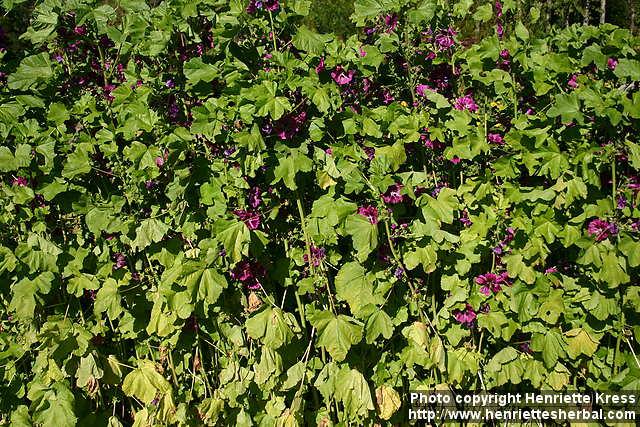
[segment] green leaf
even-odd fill
[[[598,347],[599,341],[591,337],[591,336],[585,329],[579,328],[575,328],[566,332],[567,340],[567,345],[566,350],[569,357],[575,360],[579,355],[583,354],[590,357],[594,354]]]
[[[247,334],[254,339],[261,339],[268,348],[276,349],[289,342],[294,335],[286,319],[283,311],[276,307],[269,306],[246,321]]]
[[[377,224],[372,224],[365,216],[358,214],[353,214],[346,219],[345,226],[345,231],[352,237],[354,249],[357,251],[357,259],[362,262],[366,260],[370,253],[376,249],[378,245],[378,229]]]
[[[483,5],[478,7],[473,15],[473,19],[477,21],[484,22],[486,22],[490,20],[493,16],[493,6],[489,3]]]
[[[64,383],[56,382],[37,397],[29,396],[32,400],[33,420],[38,426],[47,427],[75,427],[77,420],[74,411],[74,395]],[[28,392],[31,396],[32,391]]]
[[[372,344],[379,336],[383,336],[386,339],[390,339],[393,334],[394,326],[391,318],[384,310],[376,308],[367,320],[365,327],[365,336],[367,344]]]
[[[205,302],[205,305],[210,305],[216,303],[224,288],[228,286],[226,278],[213,268],[204,268],[206,269],[197,268],[196,270],[187,275],[184,279],[184,284],[196,300]]]
[[[216,240],[222,244],[228,256],[230,256],[234,263],[240,261],[244,255],[248,255],[248,245],[250,241],[250,231],[244,222],[235,220],[219,220],[214,223],[213,229]]]
[[[347,302],[353,314],[358,316],[362,308],[368,304],[374,304],[381,301],[374,297],[373,290],[373,281],[367,274],[365,268],[356,262],[350,262],[342,266],[335,278],[336,295],[339,299]]]
[[[292,40],[294,46],[299,50],[316,55],[320,55],[325,50],[326,46],[332,39],[331,35],[319,34],[311,30],[307,26],[303,25],[298,28],[298,29]]]
[[[76,381],[77,386],[83,388],[90,384],[91,381],[97,380],[103,377],[104,372],[98,365],[93,355],[91,353],[84,357],[80,361],[80,363],[76,372],[77,382]]]
[[[148,360],[138,360],[138,367],[129,373],[125,378],[122,385],[122,391],[128,396],[135,397],[145,404],[148,404],[159,394],[171,393],[171,385],[158,371],[159,368],[156,363]]]
[[[153,218],[144,219],[136,231],[136,237],[131,245],[133,249],[144,249],[152,243],[156,243],[162,240],[169,229],[169,226],[157,219]]]
[[[437,261],[437,253],[430,244],[424,247],[417,247],[414,251],[405,252],[404,257],[405,266],[410,270],[414,270],[419,264],[421,264],[425,273],[431,273],[436,269]]]
[[[369,410],[375,409],[371,395],[371,391],[367,382],[363,375],[357,370],[345,366],[339,372],[336,378],[336,391],[335,395],[336,399],[342,402],[346,414],[352,419],[359,417],[363,417],[367,415]]]
[[[116,320],[123,311],[121,304],[121,297],[118,288],[118,283],[113,278],[109,278],[104,283],[97,293],[94,305],[94,312],[98,315],[106,311],[110,320]]]
[[[28,56],[21,61],[17,71],[8,76],[7,83],[10,89],[15,90],[26,90],[38,83],[45,81],[51,78],[53,74],[52,65],[47,52],[44,52],[37,55]]]
[[[184,63],[183,67],[183,71],[186,78],[191,84],[195,84],[201,81],[210,82],[218,76],[218,69],[213,65],[204,63],[201,57],[195,57]]]
[[[62,174],[63,177],[71,179],[79,175],[85,174],[91,171],[91,167],[88,148],[84,143],[76,147],[76,150],[67,157]]]
[[[272,183],[276,183],[281,180],[282,180],[287,187],[292,190],[297,190],[297,185],[295,181],[296,174],[299,172],[308,172],[312,170],[313,163],[312,160],[298,150],[291,150],[290,155],[280,158],[278,166],[274,169],[274,179]]]
[[[568,94],[559,94],[555,96],[555,104],[547,111],[547,116],[552,117],[556,117],[560,116],[563,123],[571,123],[574,119],[581,123],[583,120],[583,115],[580,110],[580,105],[579,100],[575,92]]]
[[[542,356],[546,367],[550,368],[554,367],[559,358],[564,357],[566,344],[565,340],[562,334],[555,329],[551,329],[544,333],[533,333],[531,341],[531,349],[537,352],[542,352]]]
[[[351,346],[360,342],[362,338],[362,334],[363,330],[362,326],[352,323],[353,319],[345,315],[335,315],[329,311],[317,311],[310,316],[309,320],[313,326],[317,328],[319,335],[317,344],[326,349],[334,360],[339,362],[344,360]]]

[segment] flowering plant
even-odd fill
[[[640,241],[640,64],[638,39],[616,26],[573,26],[536,39],[518,19],[514,2],[474,2],[357,0],[352,18],[361,34],[342,41],[331,34],[317,34],[302,23],[310,5],[306,0],[160,1],[47,1],[4,1],[0,37],[0,424],[67,427],[77,425],[399,425],[407,422],[402,397],[412,390],[448,384],[464,390],[530,388],[626,389],[638,385]],[[465,18],[490,23],[492,34],[474,43],[464,37]],[[533,12],[523,18],[528,25],[537,19]]]

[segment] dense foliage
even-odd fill
[[[615,26],[573,26],[537,39],[527,31],[541,16],[536,8],[517,21],[514,0],[475,4],[470,0],[358,0],[353,17],[360,34],[343,41],[301,25],[311,3],[305,0],[141,1],[47,0],[34,4],[5,0],[0,41],[0,420],[13,426],[132,425],[338,425],[406,422],[407,390],[448,386],[464,390],[583,389],[640,388],[639,337],[640,283],[640,146],[638,139],[640,112],[638,40]],[[496,30],[476,44],[462,44],[455,29],[465,16]]]

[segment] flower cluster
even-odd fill
[[[358,214],[359,214],[367,218],[371,223],[372,224],[377,224],[378,222],[378,210],[375,206],[367,205],[358,208]]]
[[[231,270],[230,274],[231,278],[242,283],[244,285],[251,290],[259,289],[262,285],[261,281],[266,275],[266,269],[259,263],[255,261],[242,260]]]
[[[477,313],[470,304],[466,303],[465,309],[461,310],[457,309],[453,311],[453,315],[457,322],[467,327],[473,327],[475,323],[477,317]]]
[[[475,282],[482,287],[478,290],[485,295],[489,296],[492,292],[497,293],[502,290],[502,286],[508,286],[510,285],[508,273],[506,272],[502,272],[499,274],[489,272],[476,277]]]
[[[596,241],[602,241],[606,239],[610,236],[618,234],[618,226],[614,223],[609,222],[602,219],[593,219],[588,225],[587,231],[591,236],[595,236]]]

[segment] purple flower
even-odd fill
[[[615,223],[611,223],[601,219],[593,219],[588,225],[587,231],[591,236],[595,236],[596,241],[601,241],[607,239],[609,236],[618,234],[618,228]]]
[[[266,271],[262,265],[257,262],[251,262],[247,260],[243,260],[238,263],[230,273],[231,278],[238,281],[251,290],[259,289],[261,285],[260,279],[266,275]]]
[[[417,94],[424,97],[426,92],[425,91],[431,88],[428,85],[420,84],[416,86],[416,94]]]
[[[462,214],[459,220],[464,226],[468,227],[472,225],[474,223],[469,219],[468,214],[468,213],[465,209],[464,211],[463,209]]]
[[[255,230],[259,228],[261,224],[260,216],[259,213],[243,210],[238,209],[233,211],[233,212],[239,219],[245,223],[250,230]]]
[[[476,277],[475,282],[479,285],[481,285],[480,292],[487,296],[491,294],[491,292],[498,293],[502,288],[502,286],[506,286],[510,285],[508,278],[508,273],[504,272],[497,274],[489,272],[482,275]]]
[[[499,21],[496,26],[496,33],[501,40],[504,34],[504,30],[502,25]]]
[[[342,66],[338,66],[331,72],[331,76],[334,81],[340,85],[344,85],[350,83],[354,76],[355,72],[354,70],[350,70],[346,73]]]
[[[521,351],[528,354],[532,354],[533,353],[528,342],[523,342],[525,343],[521,343],[519,347]]]
[[[567,83],[568,85],[569,86],[574,89],[578,87],[579,86],[577,82],[577,75],[575,74],[573,74],[570,78]]]
[[[614,58],[608,58],[607,62],[607,66],[611,71],[615,70],[618,64],[618,60]]]
[[[387,88],[383,88],[381,92],[381,101],[386,105],[387,105],[392,102],[393,102],[394,98],[391,93]]]
[[[315,68],[316,73],[319,74],[320,74],[320,72],[324,71],[325,68],[324,57],[321,57],[321,58],[318,65]]]
[[[471,112],[478,112],[478,107],[473,99],[472,95],[465,95],[454,100],[454,104],[453,107],[457,110],[467,110]]]
[[[254,209],[258,207],[262,201],[261,196],[261,189],[257,186],[250,189],[248,199],[249,205]]]
[[[373,160],[373,159],[375,156],[375,148],[371,147],[363,147],[363,149],[368,158],[369,161]]]
[[[435,43],[439,51],[449,50],[451,47],[455,45],[455,41],[453,37],[456,33],[453,29],[449,28],[446,32],[441,32],[435,36]]]
[[[624,209],[627,205],[627,201],[626,197],[625,197],[621,195],[621,196],[618,197],[617,202],[617,208],[620,209]]]
[[[369,220],[371,224],[377,224],[378,222],[378,210],[375,206],[367,205],[358,208],[358,214],[359,214],[365,217]]]
[[[404,272],[404,269],[401,267],[397,267],[395,271],[394,272],[394,276],[398,279],[400,279],[402,276]]]
[[[76,26],[73,31],[77,35],[81,35],[79,36],[85,35],[87,34],[87,30],[85,26],[84,25],[82,26]]]
[[[489,133],[488,136],[488,141],[491,143],[499,145],[503,145],[505,143],[504,139],[501,134],[495,133]]]
[[[467,327],[471,327],[476,319],[477,315],[475,311],[471,305],[467,303],[464,310],[459,310],[457,309],[453,311],[453,315],[457,322]]]
[[[175,81],[174,83],[173,79],[169,79],[165,82],[165,86],[169,88],[175,88]]]
[[[160,156],[159,156],[155,158],[155,163],[159,169],[161,167],[164,165],[164,158]]]
[[[388,204],[397,204],[403,202],[403,197],[400,193],[404,185],[397,183],[388,188],[386,192],[382,196],[383,201]]]
[[[153,180],[149,180],[145,182],[145,186],[147,190],[152,190],[155,186],[155,182]]]
[[[326,250],[323,248],[319,248],[312,245],[311,246],[310,248],[312,261],[313,266],[317,267],[320,263],[326,256]],[[304,262],[309,263],[309,259],[308,254],[304,253],[303,258]]]
[[[495,7],[497,15],[498,18],[502,17],[503,14],[502,5],[499,0],[495,2]]]
[[[28,185],[28,181],[26,178],[19,176],[15,178],[11,181],[11,182],[13,186],[19,186],[23,187]]]
[[[386,32],[388,33],[394,31],[396,28],[398,24],[398,16],[395,14],[389,14],[384,17],[384,24],[385,24],[387,28]]]
[[[247,13],[251,14],[255,13],[258,9],[262,9],[267,11],[274,12],[279,9],[279,0],[251,0],[249,4],[246,9]]]
[[[306,111],[302,111],[297,114],[293,112],[286,115],[282,117],[276,122],[275,126],[275,130],[277,134],[281,140],[287,140],[292,138],[299,133],[303,126],[306,121],[307,115]]]
[[[127,264],[125,256],[122,253],[118,252],[119,253],[115,253],[112,257],[115,262],[114,270],[115,269],[120,269],[126,266]]]

